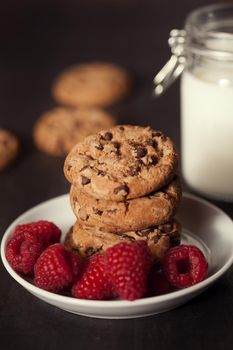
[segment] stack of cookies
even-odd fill
[[[65,242],[67,247],[78,252],[83,256],[89,256],[97,252],[105,251],[109,247],[122,241],[131,242],[138,240],[146,240],[155,260],[160,260],[168,249],[172,246],[178,245],[180,241],[180,224],[174,219],[181,197],[181,189],[179,179],[176,173],[178,158],[174,145],[170,139],[166,137],[160,132],[153,130],[149,127],[143,127],[128,125],[120,125],[87,137],[75,146],[67,156],[64,167],[65,176],[71,184],[70,197],[71,206],[77,218],[76,222],[67,234]]]

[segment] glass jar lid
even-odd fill
[[[190,55],[197,56],[202,56],[211,60],[233,62],[233,4],[218,4],[204,7],[193,11],[188,16],[185,22],[185,30],[179,30],[175,29],[170,32],[168,43],[171,49],[172,56],[166,64],[154,78],[154,91],[156,96],[161,95],[180,75],[183,71],[188,58]]]

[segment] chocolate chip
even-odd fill
[[[88,184],[92,181],[91,180],[85,176],[81,175],[81,182],[83,186],[87,185]]]
[[[117,194],[122,191],[126,193],[127,195],[129,193],[129,189],[127,185],[125,184],[123,185],[121,185],[117,187],[114,189],[114,193]]]
[[[152,134],[153,137],[160,137],[162,134],[162,132],[158,131],[153,131]]]
[[[111,132],[106,132],[103,136],[102,134],[102,138],[107,141],[110,141],[111,140],[113,136]]]
[[[103,170],[98,170],[97,175],[104,176],[106,175],[106,172],[102,171]]]
[[[140,170],[140,167],[135,167],[137,168],[133,167],[130,167],[127,172],[127,175],[131,176],[135,176],[139,174]]]
[[[74,249],[73,247],[71,248],[73,252],[80,254],[80,252],[79,248],[75,247]]]
[[[112,214],[116,213],[117,211],[117,209],[107,209],[106,212]]]
[[[116,235],[122,238],[123,239],[127,239],[132,242],[136,241],[135,240],[135,238],[124,233],[113,233]]]
[[[121,145],[118,141],[112,141],[112,143],[115,149],[115,153],[118,155],[121,155],[120,149]]]
[[[97,144],[99,145],[95,145],[95,148],[102,151],[104,148],[102,144]]]
[[[140,159],[136,159],[135,161],[135,165],[139,172],[141,170],[141,166],[144,164],[142,160]]]
[[[94,247],[89,247],[85,250],[85,254],[88,258],[89,257],[94,254],[97,253],[102,250],[102,247],[92,248]]]
[[[135,234],[140,237],[141,237],[145,236],[140,232],[142,231],[135,231]]]
[[[168,233],[172,231],[172,225],[170,224],[163,224],[165,225],[161,225],[160,231],[162,232],[160,233]]]
[[[85,251],[85,255],[89,257],[95,253],[95,249],[92,247],[88,247]]]
[[[130,140],[128,142],[130,146],[131,146],[136,149],[141,146],[140,145],[140,144],[134,141]]]
[[[92,209],[95,214],[101,216],[103,213],[103,211],[99,210],[98,209],[93,207]]]
[[[88,158],[86,159],[93,160],[95,159],[91,156],[89,155],[85,156]]]
[[[72,167],[72,165],[68,165],[67,167],[67,171],[70,171]]]
[[[126,129],[122,126],[121,126],[118,128],[122,131],[124,131]]]
[[[121,145],[118,141],[112,141],[113,146],[117,149],[119,149]]]
[[[153,243],[157,243],[161,237],[159,236],[161,235],[157,235],[153,237],[152,236]]]
[[[155,230],[152,228],[147,229],[138,231],[136,231],[136,234],[141,237],[144,237],[149,236],[147,235]]]
[[[152,147],[155,148],[157,147],[157,144],[155,140],[151,139],[149,139],[146,143],[147,145]]]
[[[90,165],[86,165],[80,169],[80,172],[90,167],[88,166]]]
[[[124,202],[126,211],[127,213],[129,206],[130,203],[126,201]]]
[[[147,153],[147,149],[143,147],[138,147],[136,150],[137,154],[137,158],[141,158],[145,157],[145,156]]]
[[[150,164],[154,165],[158,163],[158,158],[154,155],[151,156],[151,160]]]

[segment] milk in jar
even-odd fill
[[[233,200],[233,63],[231,68],[218,70],[212,66],[198,67],[190,73],[189,70],[185,70],[182,75],[181,82],[181,135],[182,173],[185,180],[188,185],[195,190],[214,199]]]
[[[191,12],[186,19],[184,29],[174,29],[170,32],[170,36],[168,41],[172,54],[169,60],[154,78],[155,90],[155,95],[160,96],[181,74],[181,160],[182,176],[189,188],[210,198],[220,200],[233,201],[233,3],[217,4],[202,7]]]

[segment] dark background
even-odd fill
[[[186,16],[192,9],[211,2],[207,1],[177,1],[161,0],[157,1],[121,0],[58,0],[38,1],[20,0],[4,1],[0,0],[0,126],[14,131],[21,140],[22,150],[20,159],[9,169],[0,175],[0,238],[7,227],[19,214],[40,202],[52,197],[68,192],[69,186],[63,175],[63,159],[49,157],[38,152],[33,145],[31,134],[34,123],[41,113],[55,104],[50,92],[52,82],[57,73],[72,63],[99,60],[115,62],[125,66],[135,78],[135,88],[130,98],[120,104],[110,109],[119,116],[119,122],[146,125],[162,130],[173,139],[180,150],[179,132],[180,128],[179,115],[179,82],[175,83],[160,99],[153,98],[152,87],[153,75],[159,70],[169,57],[169,51],[167,43],[169,32],[172,28],[182,28]],[[197,349],[232,349],[233,337],[232,329],[233,317],[233,279],[232,270],[210,289],[192,301],[176,310],[162,314],[140,319],[128,320],[102,320],[87,318],[67,313],[36,299],[11,279],[0,262],[0,350],[23,349],[121,349]],[[233,217],[233,204],[216,203],[229,214]]]

